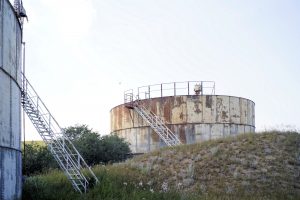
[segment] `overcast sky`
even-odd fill
[[[110,109],[122,103],[124,90],[157,83],[194,80],[212,80],[216,82],[216,94],[238,96],[248,98],[255,102],[257,130],[290,126],[293,129],[300,129],[300,96],[299,92],[300,80],[300,0],[284,0],[211,1],[197,0],[62,0],[22,0],[30,21],[24,25],[24,39],[26,43],[26,75],[62,127],[78,124],[87,124],[102,135],[110,133]],[[27,140],[40,139],[38,134],[27,122]]]

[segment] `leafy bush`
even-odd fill
[[[86,161],[88,165],[93,165],[103,163],[111,163],[123,161],[131,155],[131,152],[128,144],[124,140],[115,135],[106,135],[101,137],[97,132],[95,132],[86,125],[76,125],[64,129],[66,134]],[[25,151],[26,157],[24,157],[24,150],[22,154],[23,156],[23,175],[30,175],[43,172],[58,167],[56,162],[51,154],[45,145],[31,142],[31,144],[25,144]]]
[[[105,163],[112,162],[110,163],[122,161],[126,159],[130,156],[131,152],[131,151],[127,142],[125,142],[123,138],[120,138],[116,135],[106,135],[101,138],[101,143],[100,148],[101,148],[100,152],[102,153],[101,157],[101,161]]]
[[[32,143],[25,144],[25,152],[23,149],[22,154],[23,161],[22,164],[23,175],[30,175],[47,171],[47,170],[57,168],[58,166],[56,162],[50,152],[45,145],[41,145],[37,143],[31,142]]]
[[[97,132],[95,132],[91,129],[89,129],[87,125],[75,125],[77,126],[72,126],[65,129],[65,132],[70,139],[71,139],[78,150],[84,158],[89,165],[93,165],[101,163],[111,163],[123,161],[131,155],[131,151],[127,142],[125,142],[123,138],[120,138],[116,135],[106,135],[101,137]]]

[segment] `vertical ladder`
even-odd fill
[[[166,126],[164,121],[158,116],[149,110],[139,103],[139,100],[133,101],[133,93],[125,93],[124,99],[126,107],[130,109],[134,109],[150,126],[159,136],[165,143],[168,146],[174,146],[182,144],[178,137]]]
[[[71,183],[75,190],[81,193],[85,193],[87,190],[89,183],[90,183],[85,176],[81,171],[83,168],[87,168],[88,175],[95,183],[99,182],[97,178],[91,169],[77,150],[73,144],[65,134],[63,129],[59,125],[40,98],[32,86],[28,81],[24,75],[22,75],[23,80],[22,93],[21,91],[22,106],[29,118],[40,135],[57,162]]]

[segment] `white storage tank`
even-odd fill
[[[164,120],[173,133],[177,135],[182,143],[189,144],[195,143],[212,139],[220,138],[232,135],[255,132],[255,106],[254,102],[246,98],[231,96],[214,94],[214,82],[201,82],[192,81],[188,82],[174,83],[151,85],[138,88],[137,95],[140,99],[139,103]],[[137,153],[145,153],[159,148],[165,146],[163,141],[159,137],[143,119],[141,116],[132,109],[127,109],[126,104],[122,104],[113,108],[110,113],[111,117],[111,132],[116,134],[121,137],[126,139],[130,144],[132,152]]]
[[[20,88],[21,84],[21,65],[22,29],[17,17],[11,4],[8,0],[0,0],[0,78],[0,200],[6,200],[17,199],[21,198],[21,182],[22,178],[21,161],[21,152],[20,148],[21,144],[21,104],[20,102],[21,92]]]

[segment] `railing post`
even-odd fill
[[[174,96],[176,96],[176,82],[174,82],[174,87],[173,85],[174,89]]]
[[[200,90],[201,88],[201,95],[203,95],[203,81],[201,81]]]

